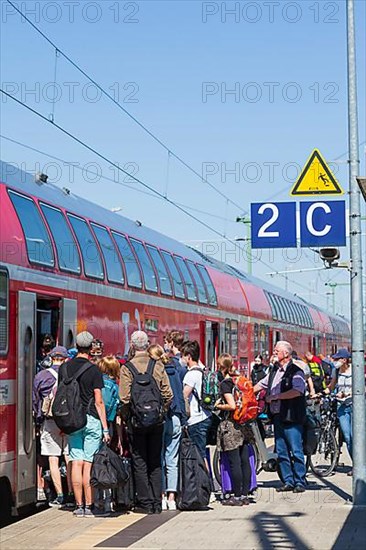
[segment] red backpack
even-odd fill
[[[259,413],[258,403],[255,395],[252,382],[244,376],[238,376],[233,392],[234,399],[236,404],[236,408],[232,416],[233,420],[239,424],[243,424],[255,419]]]

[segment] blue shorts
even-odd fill
[[[97,451],[99,450],[102,438],[102,426],[100,420],[87,413],[87,423],[85,427],[69,435],[69,457],[70,461],[81,460],[79,461],[93,462],[93,458]]]

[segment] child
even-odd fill
[[[120,402],[119,397],[119,380],[120,366],[119,362],[115,356],[111,355],[101,358],[97,365],[103,375],[104,386],[102,390],[102,395],[106,411],[106,416],[111,437],[113,436],[113,425],[116,418],[118,406]],[[112,489],[103,490],[99,489],[97,491],[96,499],[99,516],[109,516],[112,511],[113,513],[112,500]]]

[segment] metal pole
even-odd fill
[[[363,326],[362,260],[360,192],[356,178],[358,174],[359,166],[358,150],[359,152],[358,133],[355,39],[354,0],[347,0],[347,37],[348,69],[348,104],[349,126],[349,175],[350,179],[349,186],[350,243],[351,289],[351,329],[352,351],[353,432],[353,505],[366,505],[366,418],[365,395]]]
[[[244,223],[246,224],[247,230],[247,239],[248,244],[247,251],[247,270],[249,275],[252,275],[252,258],[251,237],[251,224],[250,219],[247,219]]]

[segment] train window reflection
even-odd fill
[[[170,296],[173,294],[171,284],[167,270],[158,250],[154,247],[150,245],[146,245],[149,252],[153,262],[159,278],[160,286],[161,293]]]
[[[91,225],[93,229],[103,254],[104,259],[106,267],[108,281],[120,284],[124,284],[124,277],[122,268],[120,260],[113,242],[107,230],[103,227],[96,225],[93,222]]]
[[[9,190],[9,195],[16,211],[25,236],[28,258],[30,262],[50,267],[54,267],[54,257],[51,242],[44,223],[36,206],[32,199]]]
[[[188,300],[193,301],[197,301],[197,299],[196,290],[190,273],[189,272],[187,267],[182,258],[177,256],[173,256],[183,277],[186,287]]]
[[[143,285],[142,282],[141,275],[138,264],[132,250],[130,245],[126,238],[120,234],[112,232],[114,238],[125,265],[127,281],[127,284],[131,287],[137,288],[141,289]]]
[[[6,271],[0,270],[0,354],[6,354],[8,349],[8,307],[9,302],[8,293],[8,275]]]
[[[60,210],[45,204],[41,203],[40,206],[45,217],[54,240],[57,252],[59,266],[60,270],[66,271],[79,274],[81,272],[80,259],[75,240],[63,214]]]
[[[184,299],[185,297],[183,282],[176,266],[171,255],[169,253],[162,251],[162,254],[172,278],[174,290],[175,297]]]
[[[203,266],[199,265],[197,265],[197,267],[202,278],[206,286],[208,292],[209,304],[212,305],[217,306],[217,299],[216,292],[210,277],[207,271]]]
[[[185,262],[187,263],[189,268],[192,275],[198,291],[199,302],[205,304],[208,302],[207,297],[206,290],[203,281],[200,276],[198,270],[196,266],[192,261],[188,260]]]
[[[84,264],[85,275],[99,279],[104,279],[104,272],[101,257],[95,240],[85,220],[79,218],[71,214],[68,214],[69,220],[73,228],[78,241]]]
[[[145,282],[145,289],[152,292],[158,292],[158,287],[156,277],[151,261],[142,243],[133,239],[129,239],[132,245],[138,258],[140,265],[142,269]]]

